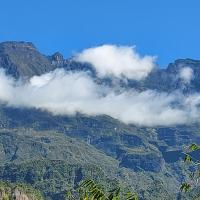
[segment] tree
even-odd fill
[[[80,185],[77,191],[73,192],[72,190],[68,190],[66,196],[67,199],[69,200],[73,200],[77,199],[82,200],[138,200],[138,198],[136,194],[131,192],[130,191],[125,193],[125,194],[121,192],[121,188],[119,187],[116,188],[108,192],[106,192],[92,180],[88,179],[84,181]]]
[[[195,144],[191,144],[188,148],[186,148],[184,152],[183,152],[185,156],[184,157],[184,162],[188,164],[191,168],[189,175],[189,181],[183,182],[180,188],[182,190],[180,191],[187,192],[191,190],[191,189],[195,189],[200,186],[199,184],[200,174],[200,158],[197,158],[193,156],[193,153],[198,150],[200,149],[200,147],[199,146]],[[199,199],[200,197],[200,193],[197,193],[194,198],[195,199]]]

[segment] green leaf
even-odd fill
[[[180,190],[186,192],[190,190],[191,186],[191,185],[185,182],[185,183],[182,184]]]
[[[191,162],[192,160],[191,156],[187,154],[184,159],[185,162]]]
[[[190,145],[189,148],[191,151],[195,151],[199,149],[199,146],[193,143],[193,144]]]
[[[100,199],[106,199],[104,191],[101,190],[98,186],[93,180],[88,179],[83,182],[82,183],[80,186],[82,188],[88,191],[89,195],[90,198],[91,196],[91,199],[99,200]]]
[[[110,193],[108,197],[109,200],[116,200],[120,199],[120,187],[118,187],[108,192]]]
[[[127,192],[126,196],[126,200],[139,200],[136,194],[129,192]]]
[[[73,200],[74,198],[72,193],[72,189],[68,189],[70,190],[67,190],[66,194],[66,198],[70,200]]]

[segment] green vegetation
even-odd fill
[[[186,192],[190,192],[190,195],[193,196],[194,199],[200,199],[200,186],[199,182],[200,176],[200,159],[199,154],[195,155],[195,154],[200,148],[199,146],[195,144],[191,144],[188,148],[185,149],[184,154],[184,162],[187,163],[189,170],[188,176],[186,181],[182,183],[180,190],[186,193]]]
[[[50,118],[43,119],[44,115],[39,111],[39,120],[31,111],[29,116],[27,112],[27,117],[17,119],[18,113],[15,120],[11,120],[12,125],[17,123],[21,120],[19,128],[8,128],[0,129],[0,180],[7,180],[14,183],[23,183],[30,184],[35,188],[41,191],[47,199],[56,199],[63,200],[67,188],[75,188],[80,182],[86,178],[90,178],[107,187],[117,180],[121,185],[125,185],[138,193],[142,197],[149,200],[158,200],[163,199],[163,194],[165,194],[165,199],[175,198],[176,192],[178,191],[180,183],[176,183],[172,176],[173,171],[163,168],[164,161],[156,158],[161,158],[161,153],[144,138],[148,138],[150,134],[154,138],[156,134],[150,129],[137,130],[135,127],[129,127],[125,125],[120,125],[119,122],[108,117],[106,118],[96,117],[92,119],[81,116],[74,118],[65,118],[65,123],[57,116],[51,124]],[[63,128],[66,132],[58,132],[55,128],[59,126]],[[91,138],[91,144],[87,144],[87,138],[88,134]],[[14,117],[17,112],[11,112],[9,116]],[[54,122],[62,124],[52,126]],[[155,172],[155,168],[164,170]],[[35,120],[34,123],[28,124],[31,122],[31,118]],[[99,135],[94,133],[99,131]],[[29,129],[28,126],[34,126]]]
[[[8,182],[0,182],[0,199],[5,200],[23,199],[32,200],[44,200],[44,198],[42,194],[39,190],[34,189],[32,186],[24,184],[16,184]]]
[[[149,200],[161,199],[164,192],[167,199],[173,197],[178,189],[174,190],[174,183],[170,176],[165,176],[164,171],[155,172],[155,168],[162,167],[162,161],[155,159],[162,157],[157,149],[144,140],[145,135],[150,134],[151,129],[139,132],[135,127],[131,128],[125,125],[120,125],[119,122],[108,117],[106,118],[96,117],[93,119],[80,116],[75,119],[71,118],[68,121],[65,117],[65,124],[58,116],[52,123],[48,121],[50,118],[42,119],[44,115],[42,113],[38,114],[39,119],[31,113],[23,118],[19,117],[23,122],[19,128],[0,129],[0,180],[7,180],[14,183],[23,183],[30,184],[35,188],[40,190],[47,199],[56,199],[63,200],[67,188],[75,188],[84,178],[89,178],[111,189],[114,182],[118,182],[122,185],[124,185]],[[59,123],[63,130],[67,130],[64,134],[55,130],[57,126],[53,127],[54,122]],[[32,124],[37,127],[28,128],[31,118],[35,120]],[[87,144],[87,137],[84,138],[84,134],[91,137],[91,144]],[[52,130],[42,130],[45,123],[48,124],[47,128]],[[15,120],[11,120],[12,124],[19,122],[17,118],[18,113]],[[17,112],[11,112],[9,116],[14,117]],[[83,138],[79,138],[76,134],[80,134]],[[99,135],[94,133],[99,131]],[[137,166],[137,171],[133,168]],[[77,127],[79,123],[81,127]],[[155,134],[151,131],[151,135]],[[136,136],[135,132],[139,133]]]
[[[103,184],[107,183],[111,185],[116,181],[111,179],[112,175],[110,175],[110,178],[106,177],[107,172],[95,165],[85,165],[69,164],[68,162],[57,160],[52,161],[50,160],[38,160],[33,162],[17,164],[12,164],[0,167],[0,179],[7,180],[11,182],[24,183],[28,183],[39,190],[44,194],[46,198],[57,199],[64,199],[64,195],[66,188],[77,187],[77,186],[81,180],[87,177],[97,180]]]
[[[137,195],[129,191],[125,193],[123,192],[121,192],[121,188],[119,187],[117,187],[113,189],[110,191],[106,192],[103,188],[98,185],[92,180],[89,179],[82,182],[77,190],[78,191],[73,192],[72,190],[69,190],[66,194],[67,199],[70,200],[80,199],[81,200],[121,200],[138,200],[138,199]]]

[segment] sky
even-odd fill
[[[157,62],[161,67],[165,67],[169,63],[179,58],[187,58],[200,59],[199,51],[200,43],[200,0],[169,0],[165,1],[157,0],[66,0],[16,0],[0,0],[0,42],[13,40],[18,41],[28,41],[33,42],[42,53],[50,55],[57,51],[61,52],[66,58],[84,49],[107,44],[132,46],[136,46],[137,51],[142,55],[148,55],[157,56]]]

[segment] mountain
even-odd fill
[[[64,199],[64,194],[68,188],[77,186],[80,181],[86,177],[90,177],[98,181],[107,188],[114,184],[121,184],[130,188],[138,192],[141,200],[154,200],[185,199],[184,195],[180,193],[179,188],[186,172],[183,166],[182,159],[182,147],[191,143],[195,143],[200,144],[200,124],[169,126],[143,127],[130,124],[125,124],[120,121],[104,115],[91,117],[79,113],[73,116],[61,115],[54,115],[46,111],[32,108],[14,107],[5,106],[2,102],[0,108],[0,180],[15,183],[23,183],[30,184],[35,188],[40,190],[44,195],[46,199]],[[90,64],[76,62],[72,59],[64,59],[62,55],[58,52],[50,56],[46,56],[41,54],[32,43],[22,42],[4,42],[0,44],[0,67],[5,69],[7,74],[17,79],[21,78],[26,79],[36,75],[40,75],[58,68],[62,68],[67,71],[89,71],[91,75],[97,83],[112,85],[113,81],[108,78],[99,78]],[[164,69],[155,68],[145,80],[139,82],[131,80],[125,82],[115,79],[122,87],[131,89],[132,88],[142,91],[149,89],[169,93],[178,89],[188,94],[199,91],[200,75],[200,61],[189,59],[179,59]],[[185,66],[190,66],[194,73],[194,76],[189,85],[177,76]]]
[[[16,78],[22,77],[25,78],[29,78],[35,75],[40,75],[51,71],[57,68],[63,68],[67,71],[90,71],[93,75],[99,81],[112,84],[110,83],[113,81],[108,78],[103,78],[99,79],[96,75],[95,71],[90,64],[86,63],[81,63],[77,62],[72,59],[66,59],[58,52],[50,56],[46,56],[40,53],[37,49],[32,43],[28,42],[4,42],[0,44],[0,67],[5,69],[8,74]],[[168,92],[174,91],[176,89],[184,89],[188,91],[199,91],[200,69],[200,61],[196,60],[188,59],[177,59],[174,63],[170,63],[167,68],[155,68],[151,73],[145,80],[140,82],[132,80],[128,80],[128,84],[121,82],[121,86],[124,87],[136,88],[140,90],[150,89]],[[195,77],[191,80],[191,84],[189,85],[182,80],[178,76],[181,69],[188,66],[194,71]]]
[[[0,66],[5,69],[6,69],[7,74],[9,74],[15,77],[15,78],[24,77],[30,77],[36,75],[40,75],[46,72],[48,72],[55,69],[55,66],[52,65],[49,59],[45,56],[39,53],[36,48],[32,43],[20,42],[4,42],[0,44]]]
[[[161,90],[159,91],[171,92],[178,89],[184,90],[186,92],[199,92],[200,68],[200,61],[196,60],[188,59],[179,59],[174,62],[175,63],[170,63],[166,69],[158,69],[153,71],[147,78],[144,82],[144,84],[147,88]],[[181,69],[182,69],[189,66],[192,70],[195,75],[191,81],[188,85],[186,81],[185,83],[179,76],[179,73]]]

